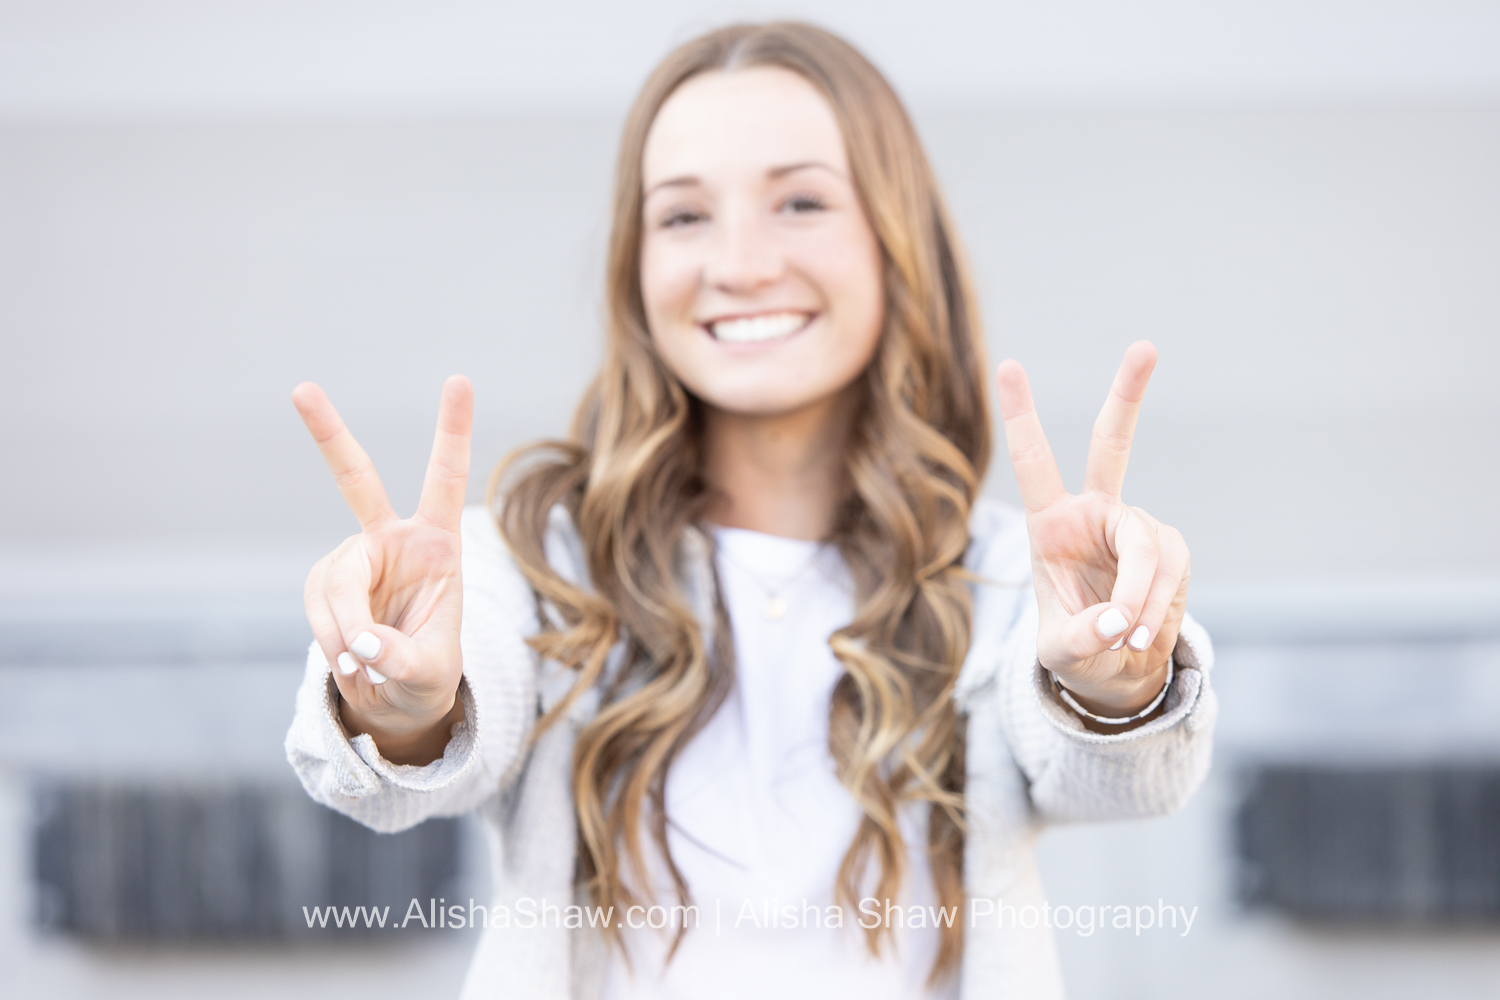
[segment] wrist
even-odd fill
[[[464,719],[464,707],[459,692],[455,690],[450,706],[418,714],[403,712],[379,713],[362,713],[340,694],[339,718],[351,739],[359,735],[370,735],[383,758],[392,763],[424,765],[442,756],[450,737],[452,726]]]
[[[1126,731],[1162,714],[1166,709],[1166,697],[1174,676],[1173,661],[1169,658],[1161,667],[1146,676],[1123,683],[1119,682],[1100,686],[1081,693],[1064,683],[1056,673],[1048,672],[1055,694],[1077,716],[1088,730],[1109,734]]]
[[[1117,678],[1099,685],[1083,685],[1054,674],[1059,684],[1089,712],[1105,717],[1127,717],[1140,712],[1163,690],[1169,670],[1170,661],[1166,661],[1151,673],[1137,678]]]

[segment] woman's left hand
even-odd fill
[[[1138,411],[1157,357],[1154,346],[1144,340],[1129,346],[1093,430],[1083,489],[1077,496],[1068,493],[1044,434],[1022,365],[1010,359],[996,373],[1009,452],[1025,507],[1040,620],[1037,649],[1040,660],[1089,712],[1112,718],[1129,717],[1148,705],[1161,690],[1184,613],[1190,572],[1189,552],[1181,533],[1120,499]]]

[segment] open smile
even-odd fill
[[[719,342],[733,344],[759,343],[783,339],[801,332],[816,318],[816,313],[796,311],[762,313],[750,316],[725,317],[707,322],[703,326],[711,336]]]

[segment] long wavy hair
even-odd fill
[[[703,474],[702,403],[685,389],[654,350],[641,293],[642,155],[649,129],[663,104],[680,85],[701,73],[776,66],[802,75],[827,99],[840,123],[858,196],[882,250],[884,317],[875,357],[859,379],[859,410],[845,458],[850,492],[838,511],[832,537],[855,579],[856,613],[828,642],[844,669],[829,705],[829,750],[840,778],[864,812],[837,876],[834,899],[852,909],[861,898],[898,899],[908,854],[897,818],[903,803],[927,801],[927,855],[940,905],[962,907],[964,732],[950,696],[970,641],[970,578],[962,568],[971,505],[986,469],[991,446],[981,337],[971,287],[949,217],[916,132],[892,87],[860,53],[835,35],[803,23],[727,26],[688,42],[669,54],[650,76],[629,113],[618,154],[607,270],[607,346],[602,368],[582,399],[568,440],[535,444],[513,454],[495,471],[490,494],[503,536],[546,613],[532,648],[578,673],[570,694],[538,721],[533,737],[557,721],[584,690],[601,685],[600,710],[577,733],[571,775],[578,831],[578,876],[596,905],[625,907],[638,901],[621,879],[623,861],[642,886],[649,885],[642,850],[644,825],[674,882],[679,905],[691,900],[667,846],[665,780],[675,758],[718,708],[733,683],[734,657],[727,615],[715,596],[712,638],[706,638],[682,577],[684,542],[703,516],[711,492]],[[548,564],[543,543],[554,506],[566,508],[582,541],[592,589],[569,584]],[[963,949],[962,919],[943,927],[931,982],[955,971]],[[878,955],[888,926],[866,930],[868,949]],[[605,669],[612,650],[623,642],[617,668]],[[878,872],[874,892],[865,892],[871,863]]]

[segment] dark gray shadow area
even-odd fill
[[[1464,923],[1500,924],[1500,764],[1445,764],[1374,767],[1278,764],[1249,770],[1236,821],[1239,894],[1243,903],[1316,922],[1414,925]]]
[[[455,896],[462,867],[462,836],[457,819],[435,819],[398,834],[380,834],[291,790],[247,784],[216,786],[146,786],[40,777],[33,785],[36,922],[41,929],[100,943],[247,942],[355,940],[394,931],[415,902],[426,918],[438,899]]]

